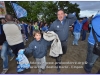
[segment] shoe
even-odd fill
[[[0,73],[2,74],[6,74],[8,70],[9,69],[2,69],[4,70]]]
[[[42,74],[42,72],[38,72],[38,74]]]
[[[60,68],[57,68],[57,73],[60,74]]]
[[[91,72],[86,70],[85,67],[84,69],[87,74],[91,74]]]
[[[40,73],[45,74],[45,69],[42,69],[42,72]]]
[[[26,73],[31,71],[30,67],[29,69],[25,69],[24,71],[18,72],[16,73],[21,74],[26,74]]]
[[[11,62],[13,60],[15,56],[12,56],[10,59]]]

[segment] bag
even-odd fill
[[[92,26],[92,33],[95,40],[95,44],[93,49],[93,53],[99,56],[100,56],[100,42],[97,40],[96,33],[93,28]],[[98,35],[97,34],[97,36],[98,36]],[[100,36],[99,35],[99,37],[100,37]]]

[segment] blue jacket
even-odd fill
[[[97,15],[93,18],[91,23],[93,28],[94,28],[95,32],[96,32],[96,36],[99,42],[100,42],[100,14]],[[92,32],[92,28],[90,34],[88,38],[88,42],[93,45],[95,44],[95,42]],[[97,37],[97,35],[98,35],[98,36]]]
[[[36,39],[32,41],[26,49],[25,52],[26,54],[31,53],[32,53],[35,58],[41,58],[45,56],[46,56],[47,52],[47,49],[50,44],[50,43],[45,40],[44,40],[42,37],[40,41],[37,41]]]
[[[80,24],[78,20],[76,22],[75,20],[74,27],[74,32],[78,32],[79,33],[82,29],[83,24],[89,19],[84,19],[86,20],[83,20]]]
[[[67,41],[68,37],[69,30],[69,26],[73,24],[77,19],[77,17],[76,16],[72,14],[67,14],[69,15],[65,18],[64,16],[63,23],[62,25],[60,20],[58,20],[58,19],[53,22],[49,29],[49,31],[54,31],[58,36],[60,40],[60,41],[64,42],[62,41]]]

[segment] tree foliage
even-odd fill
[[[71,13],[76,12],[76,16],[79,17],[80,9],[81,8],[78,8],[79,5],[75,3],[76,4],[73,4],[68,1],[17,1],[15,2],[14,0],[13,2],[18,4],[23,7],[23,8],[27,10],[28,14],[28,16],[24,18],[19,19],[21,20],[28,21],[35,21],[40,20],[48,22],[50,22],[54,21],[57,17],[56,13],[58,9],[62,9],[67,13]],[[15,17],[16,15],[14,12],[12,7],[11,6],[10,2],[8,1],[5,2],[6,5],[7,13],[13,14]]]

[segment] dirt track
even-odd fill
[[[77,46],[72,46],[73,36],[70,36],[69,34],[68,44],[68,48],[67,52],[62,58],[62,62],[67,62],[65,63],[67,64],[63,63],[62,67],[63,66],[61,70],[61,73],[64,74],[86,74],[83,68],[83,67],[82,63],[83,65],[86,59],[87,51],[87,41],[79,41],[79,45]],[[10,74],[16,74],[17,73],[16,70],[16,63],[15,59],[10,62],[9,60],[9,69],[7,73]],[[96,73],[100,67],[100,57],[96,62],[92,70],[92,73]],[[55,68],[46,68],[45,73],[48,74],[56,74],[57,72]],[[46,58],[47,60],[47,62],[51,62],[55,62],[55,59],[54,59],[48,56],[50,55],[48,54]],[[38,70],[34,68],[31,68],[31,72],[26,72],[31,74],[33,74],[31,73],[35,74],[39,71]],[[0,57],[0,73],[2,70],[2,61]],[[28,59],[32,62],[35,62],[35,59],[32,57],[31,57]],[[51,66],[55,66],[55,64],[49,64],[49,63],[46,65],[50,67]],[[26,44],[28,45],[32,39],[32,36],[29,40],[30,41]],[[36,66],[36,64],[31,64],[31,66]],[[66,66],[65,68],[63,67]],[[49,51],[47,52],[49,53]]]

